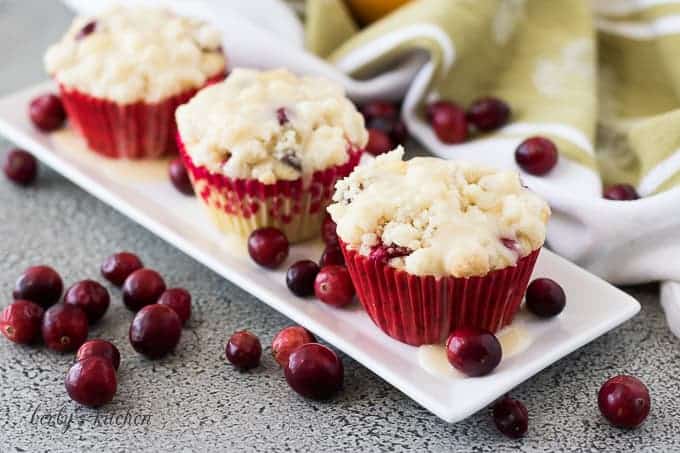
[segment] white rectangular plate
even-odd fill
[[[641,307],[631,296],[545,249],[541,254],[533,276],[548,276],[558,281],[566,291],[568,302],[563,314],[547,322],[522,313],[519,319],[525,346],[515,354],[505,358],[491,375],[479,379],[431,374],[420,365],[418,349],[395,341],[376,328],[357,303],[348,309],[335,309],[311,299],[301,299],[292,295],[285,286],[285,265],[280,271],[263,271],[246,256],[244,240],[221,235],[215,230],[196,200],[177,193],[167,179],[167,162],[122,162],[102,158],[87,150],[81,140],[68,129],[49,135],[40,133],[29,123],[26,113],[29,100],[35,95],[54,88],[48,83],[0,99],[0,133],[97,197],[280,312],[313,332],[367,367],[433,413],[449,422],[457,422],[476,412],[539,371],[635,315]],[[321,256],[321,244],[317,242],[293,247],[288,264],[298,259]]]

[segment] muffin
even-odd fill
[[[115,7],[96,17],[77,17],[63,38],[48,49],[45,58],[46,69],[59,85],[60,93],[72,126],[82,135],[92,150],[111,158],[155,158],[176,150],[174,110],[188,100],[203,86],[223,79],[226,71],[226,60],[220,44],[221,34],[217,29],[203,22],[178,16],[167,10],[151,8],[133,8]]]
[[[292,243],[318,235],[337,180],[348,175],[358,162],[367,141],[367,134],[362,116],[345,96],[341,87],[325,79],[313,77],[298,77],[283,69],[262,72],[246,69],[235,69],[224,82],[205,88],[189,102],[176,110],[179,148],[196,192],[221,230],[246,236],[259,227],[272,226],[283,231]]]
[[[517,172],[499,171],[473,164],[430,158],[419,158],[403,161],[403,150],[399,148],[353,170],[350,176],[338,182],[329,212],[336,223],[338,236],[358,297],[375,324],[395,339],[413,345],[441,343],[454,328],[463,326],[483,328],[495,332],[511,322],[519,308],[541,246],[544,242],[550,210],[546,202],[522,186]]]

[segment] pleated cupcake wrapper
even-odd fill
[[[67,112],[71,126],[83,137],[91,150],[110,158],[142,159],[159,157],[176,152],[175,136],[176,132],[175,112],[176,108],[191,99],[200,89],[190,89],[156,103],[137,102],[130,104],[121,104],[102,98],[98,98],[60,84],[59,88],[62,101]],[[210,79],[204,86],[224,80],[224,73]]]
[[[415,346],[442,343],[453,330],[461,326],[482,328],[494,332],[511,323],[519,309],[540,250],[535,251],[519,260],[515,266],[493,271],[482,277],[457,278],[453,277],[416,276],[369,258],[347,248],[346,244],[340,241],[348,269],[360,301],[374,323],[388,335],[402,342]]]
[[[205,167],[195,165],[186,151],[178,133],[177,140],[179,150],[197,195],[207,209],[215,224],[224,232],[247,236],[254,230],[264,227],[275,227],[283,231],[290,242],[298,242],[318,236],[326,213],[325,209],[331,201],[336,181],[348,175],[358,163],[363,152],[362,150],[349,150],[349,158],[346,163],[313,173],[309,180],[279,181],[273,184],[264,184],[254,179],[233,179],[224,175],[212,172]]]

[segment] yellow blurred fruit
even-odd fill
[[[410,1],[411,0],[345,0],[355,18],[363,24],[368,24],[377,20]]]

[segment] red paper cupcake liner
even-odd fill
[[[518,260],[515,266],[493,271],[481,277],[458,278],[454,277],[416,276],[360,254],[347,248],[346,244],[340,241],[348,269],[360,301],[374,323],[388,335],[402,342],[415,346],[442,343],[454,329],[462,326],[482,328],[494,332],[511,323],[521,304],[540,249]]]
[[[98,153],[111,158],[124,158],[133,159],[154,158],[176,152],[175,136],[176,132],[175,111],[177,107],[191,99],[200,89],[224,79],[225,73],[209,79],[206,84],[198,89],[191,89],[156,103],[137,102],[130,104],[120,104],[110,100],[95,97],[69,87],[59,84],[60,95],[68,115],[71,126],[83,136],[89,148]]]
[[[204,166],[195,165],[186,150],[179,134],[177,134],[178,149],[188,172],[196,193],[206,206],[217,224],[223,231],[248,236],[254,229],[271,226],[281,229],[292,243],[319,236],[323,220],[326,215],[325,209],[332,200],[335,183],[340,179],[348,176],[360,160],[363,153],[362,149],[352,149],[348,150],[349,158],[346,163],[315,172],[307,179],[300,178],[292,181],[281,180],[271,184],[265,184],[255,179],[234,179],[224,175],[212,172]]]

